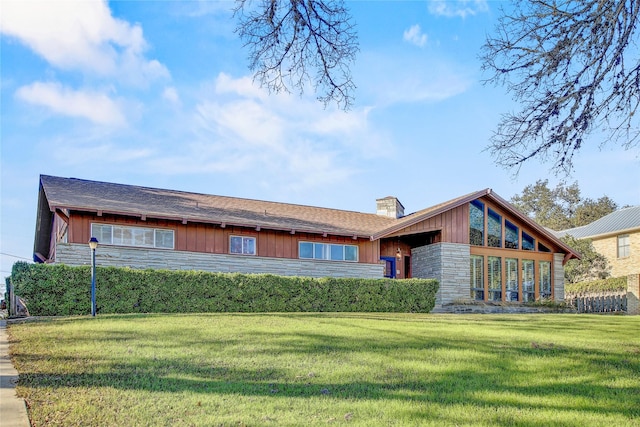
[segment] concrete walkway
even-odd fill
[[[9,347],[8,336],[6,328],[6,320],[0,320],[0,427],[29,427],[30,425],[24,400],[16,396],[15,386],[18,379],[18,373],[14,367],[9,356]]]

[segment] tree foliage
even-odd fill
[[[536,184],[526,186],[520,195],[515,195],[510,202],[518,209],[541,225],[558,231],[585,225],[617,210],[617,204],[607,196],[594,200],[589,198],[583,199],[580,194],[580,190],[577,181],[568,186],[560,183],[553,190],[548,187],[548,180],[538,180]]]
[[[619,143],[626,149],[636,146],[640,138],[640,131],[637,112],[640,102],[640,54],[637,43],[640,0],[590,0],[582,1],[560,0],[513,1],[513,11],[503,11],[494,35],[487,38],[481,57],[483,69],[493,74],[487,81],[505,86],[521,106],[519,112],[505,114],[492,138],[490,149],[498,164],[517,170],[528,159],[553,160],[555,171],[571,171],[574,154],[583,146],[588,135],[603,131],[603,143],[611,141]]]
[[[346,111],[352,104],[355,87],[351,76],[350,67],[358,50],[357,35],[351,17],[342,0],[236,0],[235,15],[238,19],[236,31],[249,49],[250,68],[255,74],[255,79],[272,92],[290,92],[295,89],[302,93],[308,84],[313,85],[319,99],[326,104],[333,100]]]
[[[569,283],[575,283],[596,280],[605,279],[610,276],[610,269],[606,257],[595,251],[591,239],[576,239],[572,236],[568,235],[560,239],[579,252],[582,258],[580,260],[574,259],[568,261],[564,267],[564,272],[565,280]]]

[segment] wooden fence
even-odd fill
[[[578,313],[622,313],[627,312],[627,291],[621,291],[619,292],[585,293],[571,294],[565,294],[565,302],[575,307]]]

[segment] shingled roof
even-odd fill
[[[189,222],[210,223],[302,232],[320,233],[367,238],[397,221],[392,218],[366,213],[300,205],[178,191],[137,186],[42,175],[41,184],[50,210],[63,209],[150,218],[168,219]]]
[[[36,237],[35,251],[47,249],[39,247],[47,244],[47,230],[43,229],[49,221],[48,212],[54,212],[58,209],[130,216],[141,218],[153,218],[192,222],[288,231],[366,238],[373,240],[391,236],[403,229],[424,220],[484,196],[491,198],[526,223],[554,241],[568,253],[576,257],[580,256],[547,230],[535,223],[489,189],[474,192],[396,219],[376,214],[284,203],[204,194],[70,178],[41,175],[40,180],[41,190]]]

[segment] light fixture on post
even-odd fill
[[[95,259],[96,253],[96,249],[98,246],[98,241],[95,237],[91,237],[89,241],[89,246],[91,250],[92,254],[91,269],[91,315],[95,317],[96,313],[96,263]]]

